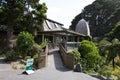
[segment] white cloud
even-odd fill
[[[57,7],[48,7],[48,14],[51,13],[58,13],[62,11],[62,9]]]

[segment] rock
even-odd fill
[[[20,60],[19,61],[20,64],[25,64],[26,66],[27,61],[22,59]]]
[[[75,67],[74,71],[77,72],[82,72],[82,66],[79,64],[78,63]]]

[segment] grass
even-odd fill
[[[111,64],[107,65],[102,66],[98,72],[98,74],[106,77],[112,78],[116,80],[119,80],[120,74],[120,67],[116,65],[115,69],[114,70]]]

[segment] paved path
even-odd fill
[[[62,62],[58,53],[59,52],[54,51],[53,52],[49,54],[48,59],[48,66],[45,68],[40,69],[36,71],[34,71],[36,72],[30,75],[26,75],[22,74],[21,75],[22,71],[18,71],[12,70],[10,66],[8,65],[10,64],[1,64],[0,62],[0,80],[99,80],[86,74],[82,73],[73,72],[73,71],[68,69],[63,66]]]

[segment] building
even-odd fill
[[[42,30],[38,32],[37,37],[38,44],[40,42],[46,41],[44,40],[46,39],[50,41],[50,45],[49,46],[54,48],[54,47],[58,46],[60,42],[64,42],[73,41],[75,42],[76,41],[75,38],[77,37],[78,38],[86,35],[70,30],[65,28],[63,28],[63,24],[60,23],[52,20],[50,19],[46,19],[43,24]]]
[[[83,19],[81,19],[77,24],[75,30],[77,32],[83,34],[87,36],[90,36],[90,31],[89,26],[87,21]]]
[[[60,42],[66,42],[71,41],[75,42],[76,41],[77,42],[77,39],[79,41],[79,39],[78,39],[75,38],[79,38],[84,36],[86,35],[70,30],[63,27],[64,25],[56,21],[50,19],[46,19],[43,24],[43,26],[41,30],[42,31],[37,31],[37,34],[35,38],[35,41],[38,43],[44,42],[46,38],[50,43],[49,46],[51,48],[53,48],[59,45]],[[6,37],[7,39],[6,34],[7,36],[5,29],[4,31],[0,31],[0,41],[1,47],[0,45],[1,48],[6,47]],[[13,40],[15,44],[15,42],[14,40],[16,40],[16,39]],[[16,38],[16,35],[15,36]]]

